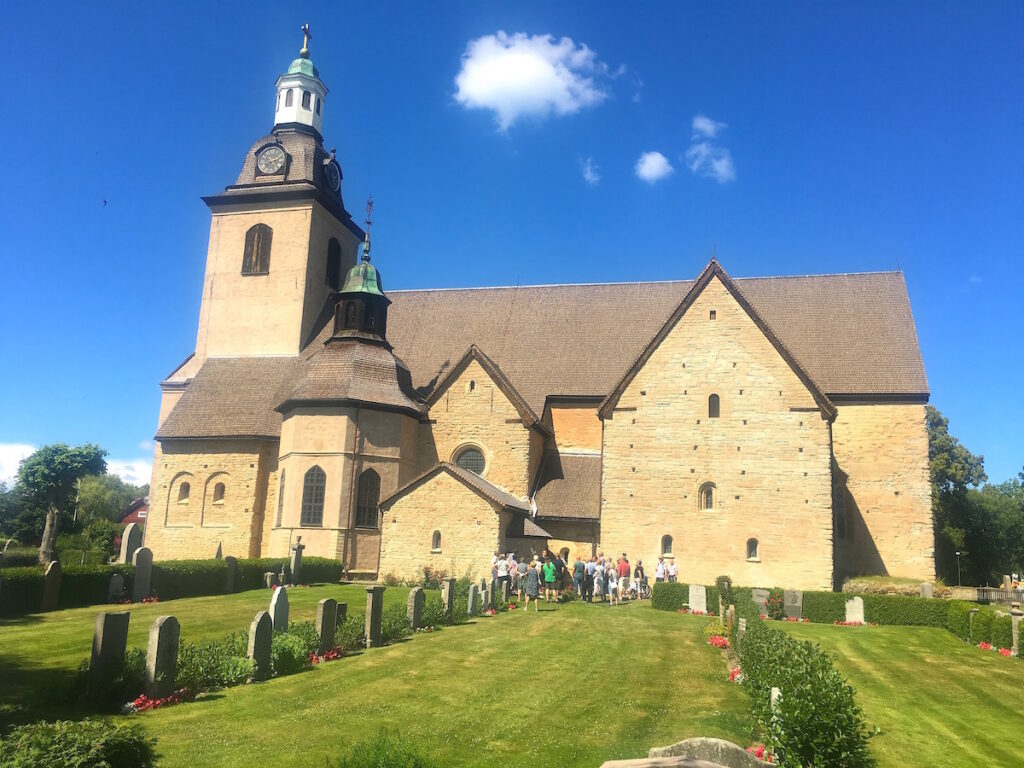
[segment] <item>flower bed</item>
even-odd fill
[[[727,650],[730,646],[729,641],[726,637],[719,635],[713,635],[708,638],[708,643],[713,646],[720,649]]]

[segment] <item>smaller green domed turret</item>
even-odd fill
[[[351,268],[347,274],[341,290],[341,294],[350,293],[369,293],[384,296],[381,276],[379,272],[370,262],[370,236],[367,230],[362,249],[363,253],[361,263]]]
[[[319,79],[319,73],[317,68],[309,58],[300,57],[294,60],[288,68],[287,74],[302,74]]]

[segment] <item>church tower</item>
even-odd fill
[[[306,24],[301,53],[277,80],[273,130],[250,146],[237,179],[220,194],[202,198],[213,212],[196,347],[196,364],[209,357],[297,355],[311,337],[317,317],[328,308],[332,295],[341,288],[341,278],[356,264],[358,248],[364,234],[345,209],[342,196],[342,172],[333,150],[325,150],[321,132],[327,89],[309,55],[310,31]]]

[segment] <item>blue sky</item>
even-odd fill
[[[0,132],[6,159],[0,222],[0,361],[0,476],[11,474],[22,448],[54,441],[97,442],[108,449],[120,473],[146,476],[159,401],[158,383],[194,346],[210,214],[199,198],[233,182],[249,145],[272,126],[275,80],[301,47],[300,24],[311,23],[313,57],[329,90],[324,115],[325,143],[338,149],[348,209],[358,212],[370,192],[376,201],[375,258],[389,289],[402,288],[692,278],[715,250],[732,276],[904,270],[934,402],[969,449],[984,454],[991,480],[1013,477],[1024,463],[1021,406],[1024,252],[1024,3],[687,4],[677,3],[249,3],[15,4],[5,10],[0,59],[8,83]]]

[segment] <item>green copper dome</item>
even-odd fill
[[[350,269],[346,276],[341,293],[366,293],[384,296],[380,273],[367,260]]]
[[[310,59],[301,57],[294,60],[288,68],[287,74],[303,74],[314,78],[319,79],[319,74],[317,68]]]

